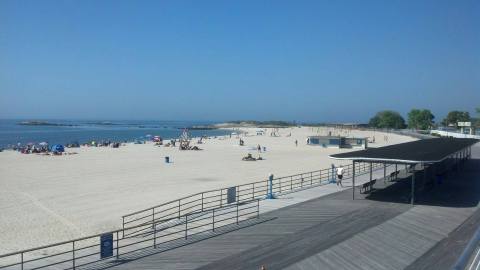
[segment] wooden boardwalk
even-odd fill
[[[171,248],[146,251],[140,259],[138,255],[128,258],[124,258],[125,262],[119,265],[103,265],[103,268],[124,269],[259,269],[262,264],[269,269],[449,269],[462,250],[471,235],[480,222],[480,213],[477,209],[480,192],[480,146],[476,145],[472,150],[474,160],[470,160],[465,166],[461,173],[452,175],[441,185],[432,190],[423,190],[417,194],[418,204],[412,207],[408,202],[410,181],[400,181],[384,185],[382,181],[377,181],[377,191],[370,195],[357,193],[357,200],[351,201],[351,189],[345,190],[307,201],[293,204],[280,200],[266,201],[267,206],[272,207],[276,203],[286,207],[261,214],[261,220],[255,220],[201,237],[197,242],[186,245],[180,244]]]

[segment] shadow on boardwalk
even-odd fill
[[[461,166],[458,171],[453,171],[448,173],[441,183],[436,182],[430,174],[427,174],[426,181],[424,181],[423,171],[417,171],[416,175],[415,196],[415,205],[421,205],[464,208],[477,206],[480,200],[480,182],[475,176],[476,168],[480,168],[480,159],[471,159]],[[384,181],[378,181],[374,192],[362,196],[366,199],[381,202],[406,203],[410,203],[411,189],[411,176],[400,178],[394,182],[388,182],[384,185]]]

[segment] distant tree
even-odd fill
[[[424,130],[429,129],[432,127],[434,123],[433,118],[434,120],[434,115],[432,114],[430,110],[426,109],[421,110],[419,109],[412,109],[408,114],[408,127],[413,129],[417,129]]]
[[[472,121],[475,127],[480,127],[480,107],[477,107],[476,110],[477,117],[474,119],[472,119]]]
[[[471,120],[469,113],[470,112],[454,111],[450,111],[442,122],[443,125],[446,126],[452,125],[456,127],[458,127],[458,122],[467,122]]]
[[[397,112],[388,110],[384,111],[382,111],[377,113],[375,116],[370,119],[369,124],[371,127],[380,128],[389,128],[400,129],[405,128],[405,121],[401,115]]]

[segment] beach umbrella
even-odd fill
[[[52,146],[51,149],[52,152],[64,152],[64,146],[60,144],[56,144]]]

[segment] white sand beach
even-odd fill
[[[276,176],[281,176],[326,168],[332,163],[341,164],[330,159],[327,155],[344,151],[351,151],[356,149],[337,149],[306,145],[306,138],[310,135],[326,135],[328,129],[303,127],[280,129],[280,137],[262,136],[255,136],[257,128],[242,128],[250,134],[241,138],[245,141],[245,146],[239,146],[239,140],[234,136],[230,138],[212,138],[199,145],[202,151],[181,151],[176,147],[155,146],[151,143],[140,145],[128,144],[117,149],[101,147],[84,147],[66,150],[79,154],[58,156],[25,155],[12,151],[5,151],[0,153],[0,250],[0,254],[71,239],[120,228],[122,215],[198,192],[262,180],[272,173]],[[376,142],[369,147],[375,147],[415,140],[405,136],[375,132]],[[247,162],[240,160],[249,152],[257,157],[256,144],[266,147],[267,152],[260,154],[265,160],[253,162]],[[349,135],[359,137],[371,137],[375,134],[371,131],[353,130]],[[164,156],[170,156],[172,163],[166,164],[164,161]],[[384,135],[388,136],[388,142],[384,140]],[[294,143],[298,139],[298,148]]]

